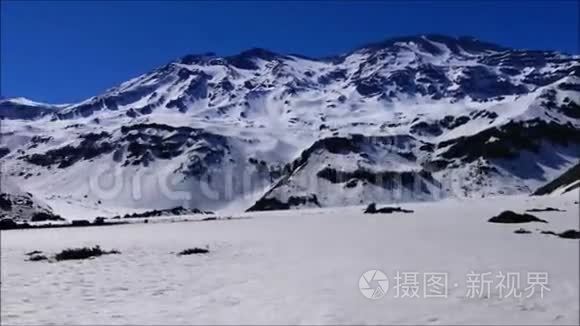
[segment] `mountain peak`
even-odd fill
[[[508,49],[499,45],[488,42],[482,41],[472,36],[462,36],[456,37],[439,34],[420,34],[418,35],[414,35],[390,38],[382,41],[368,44],[359,48],[359,50],[367,50],[374,51],[389,48],[396,47],[398,43],[414,43],[423,51],[436,55],[442,53],[441,48],[436,43],[442,44],[448,48],[453,53],[458,54],[462,52],[466,52],[474,54],[490,51],[504,51]]]
[[[255,47],[256,48],[251,48],[240,53],[238,56],[251,57],[258,58],[266,60],[270,60],[283,56],[274,52],[263,48]]]
[[[179,62],[185,64],[198,64],[204,62],[208,60],[216,57],[216,54],[213,52],[205,52],[207,53],[197,54],[189,54],[184,56],[179,59]]]
[[[475,53],[489,51],[495,51],[499,52],[508,50],[510,49],[497,44],[480,40],[475,37],[471,36],[467,36],[451,37],[442,35],[434,34],[429,35],[425,35],[426,38],[432,41],[443,43],[452,49],[459,50],[457,47],[459,47],[465,51]]]
[[[43,103],[39,102],[36,102],[24,97],[14,97],[10,98],[4,97],[0,99],[0,103],[8,103],[25,106],[50,106],[50,104]]]
[[[261,59],[267,61],[271,61],[277,59],[284,59],[289,57],[276,53],[266,49],[260,48],[252,48],[235,55],[224,58],[232,65],[236,67],[241,69],[252,70],[259,69],[255,62],[256,59]]]

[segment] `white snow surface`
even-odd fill
[[[1,231],[1,320],[6,325],[49,324],[421,324],[556,324],[575,325],[579,324],[579,241],[541,234],[540,230],[562,231],[579,228],[578,201],[579,194],[577,190],[565,195],[536,197],[510,196],[466,200],[448,199],[436,202],[402,204],[403,208],[415,210],[413,214],[362,215],[363,207],[331,208],[242,214],[248,219],[223,221],[141,224],[104,227]],[[494,286],[488,298],[467,298],[466,275],[472,272],[481,273],[516,272],[521,274],[523,283],[528,272],[544,272],[548,274],[549,292],[529,298],[502,298]],[[394,289],[396,272],[448,272],[448,298],[396,298]],[[82,261],[46,262],[25,262],[25,254],[36,249],[50,255],[66,248],[92,245],[121,250],[121,255],[110,255]],[[550,223],[502,224],[487,223],[487,219],[507,209],[521,213],[527,208],[559,207],[567,212],[532,213]],[[371,269],[381,270],[389,277],[390,287],[385,297],[375,301],[363,297],[358,287],[360,275]],[[177,257],[175,253],[194,246],[211,248],[209,254]],[[516,234],[512,231],[522,227],[532,234]]]

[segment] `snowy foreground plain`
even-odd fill
[[[562,196],[531,197],[523,196],[406,204],[401,207],[415,210],[414,214],[364,215],[360,207],[253,213],[245,213],[248,219],[220,221],[143,224],[82,228],[1,231],[1,316],[2,324],[205,324],[209,323],[398,324],[579,324],[579,241],[541,234],[539,230],[561,231],[579,228],[578,191]],[[492,288],[490,298],[466,298],[466,275],[470,272],[522,272],[548,272],[550,292],[530,298],[500,298],[497,289]],[[405,272],[448,272],[448,298],[396,298],[393,287],[396,271]],[[52,263],[25,261],[25,253],[34,250],[54,253],[66,248],[98,244],[105,249],[119,249],[123,254],[104,256],[89,260]],[[379,269],[389,277],[391,287],[383,299],[375,300],[366,299],[359,290],[359,277],[369,269]],[[556,207],[567,211],[532,213],[550,223],[490,224],[486,220],[508,208],[520,213],[526,209]],[[175,253],[186,248],[207,246],[211,254],[176,257]],[[514,234],[521,227],[530,230],[532,234]]]

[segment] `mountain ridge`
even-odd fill
[[[355,46],[351,49],[341,54],[328,55],[322,56],[308,56],[294,52],[282,53],[275,52],[259,46],[253,47],[243,50],[236,54],[226,55],[218,55],[216,52],[208,51],[201,53],[190,53],[177,58],[169,62],[168,64],[185,60],[191,60],[196,58],[221,59],[240,56],[246,53],[252,53],[256,51],[263,52],[282,57],[294,57],[317,61],[331,61],[336,60],[341,57],[349,55],[356,51],[368,48],[391,46],[397,42],[414,41],[423,39],[444,40],[448,42],[459,42],[463,40],[473,41],[475,44],[486,45],[491,49],[497,49],[498,52],[516,50],[513,48],[504,46],[494,43],[482,40],[470,35],[450,36],[444,34],[430,33],[425,34],[412,34],[404,36],[393,37],[389,37],[377,42],[370,42]],[[14,97],[0,97],[0,101],[10,101],[19,99],[23,99],[41,104],[52,106],[63,106],[72,104],[48,103],[38,102],[23,96],[16,96]],[[561,51],[545,49],[546,50],[534,49],[522,49],[519,51],[558,53],[573,57],[580,57],[580,55],[561,52]],[[158,69],[164,66],[164,65],[154,69]]]
[[[24,189],[49,201],[64,201],[63,206],[86,205],[102,213],[128,208],[168,208],[181,206],[215,210],[237,205],[246,209],[260,200],[289,207],[350,205],[370,201],[432,200],[449,197],[496,195],[529,192],[570,167],[580,155],[580,57],[545,51],[514,50],[471,38],[457,38],[435,35],[393,38],[326,60],[280,54],[255,47],[234,56],[219,57],[211,53],[185,56],[78,103],[62,106],[41,106],[25,101],[0,100],[0,115],[4,116],[0,157],[7,174],[20,182]],[[123,183],[132,184],[135,178],[143,184],[138,201],[127,184],[116,195],[106,199],[83,170],[96,171],[102,167],[120,171]],[[191,195],[168,199],[158,180],[171,177],[173,190]],[[310,153],[306,159],[298,160],[304,151]]]

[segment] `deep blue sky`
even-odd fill
[[[35,100],[57,103],[78,101],[100,93],[106,89],[186,54],[213,51],[220,55],[232,54],[251,47],[263,47],[277,52],[298,53],[310,56],[322,56],[342,53],[362,44],[402,35],[437,33],[452,35],[471,35],[487,41],[518,48],[559,50],[570,53],[578,53],[578,1],[541,1],[533,0],[492,2],[488,1],[418,1],[412,2],[378,1],[265,2],[129,1],[31,1],[1,0],[1,73],[0,93],[4,96],[24,96]]]

